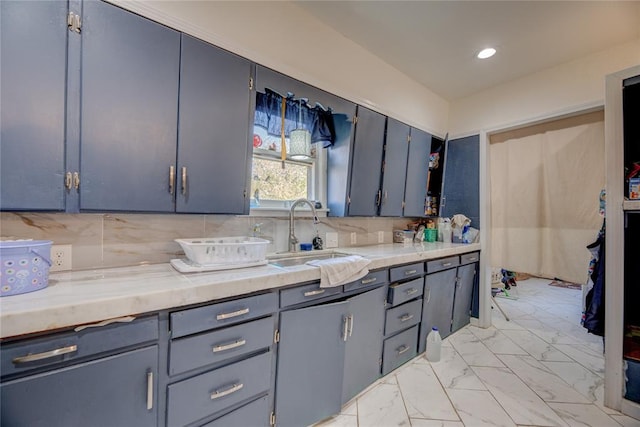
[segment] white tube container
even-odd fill
[[[437,327],[432,327],[432,329],[427,336],[426,345],[426,357],[429,362],[439,362],[441,355],[441,337]]]

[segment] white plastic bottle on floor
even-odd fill
[[[426,357],[428,361],[433,362],[439,362],[441,355],[441,337],[437,327],[432,327],[432,329],[427,336],[426,345]]]

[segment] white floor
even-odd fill
[[[378,381],[345,406],[341,414],[320,423],[315,427],[412,426],[416,427],[525,426],[640,426],[639,421],[602,406],[604,365],[602,338],[589,334],[579,324],[582,306],[582,292],[578,290],[548,286],[550,280],[533,278],[519,282],[511,296],[518,299],[495,298],[511,319],[507,322],[497,309],[492,310],[493,327],[486,329],[468,326],[443,340],[441,361],[430,364],[422,355]]]

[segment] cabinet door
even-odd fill
[[[385,116],[358,105],[357,114],[357,121],[353,146],[353,156],[351,167],[351,177],[348,212],[348,216],[377,216],[380,197],[380,184],[385,126]]]
[[[0,6],[0,38],[1,42],[0,59],[2,63],[0,101],[1,140],[0,149],[0,210],[64,210],[64,161],[67,28],[66,24],[67,2],[49,2],[1,1]]]
[[[383,342],[385,315],[385,300],[387,292],[387,285],[378,288],[351,298],[349,309],[349,336],[346,343],[344,367],[344,377],[342,391],[342,401],[344,404],[379,378],[381,370],[380,363]]]
[[[180,79],[178,160],[178,186],[176,208],[178,212],[243,214],[248,212],[248,200],[245,196],[248,177],[249,149],[250,62],[245,59],[187,35],[183,34]]]
[[[276,386],[276,409],[277,425],[283,427],[292,426],[296,427],[309,425],[339,412],[341,407],[341,393],[345,352],[345,344],[348,322],[348,301],[282,312],[280,320],[280,340],[278,354]]]
[[[456,287],[453,311],[452,324],[452,332],[454,332],[461,328],[470,322],[473,291],[476,272],[476,263],[472,264],[469,264],[458,267],[458,277]]]
[[[392,118],[387,118],[387,125],[384,152],[384,161],[382,185],[382,196],[380,208],[380,216],[402,217],[405,188],[405,179],[408,173],[407,164],[407,156],[409,148],[409,139],[410,127]]]
[[[174,211],[174,196],[171,192],[169,183],[170,167],[175,166],[176,157],[180,38],[178,32],[104,2],[90,1],[83,3],[81,113],[81,161],[80,208],[87,210]]]
[[[423,302],[422,321],[419,342],[419,352],[425,351],[426,346],[426,336],[433,326],[437,326],[442,339],[450,334],[454,295],[455,291],[457,269],[455,268],[427,275],[425,281],[425,288],[423,296]]]
[[[456,214],[463,214],[471,219],[472,227],[479,228],[480,221],[479,208],[479,136],[476,135],[449,141],[446,148],[446,155],[441,210],[441,217],[451,217]]]
[[[137,350],[4,383],[0,385],[1,407],[1,424],[8,426],[47,426],[90,426],[94,427],[105,426],[157,426],[157,405],[154,397],[157,391],[157,382],[158,350],[157,346],[153,346]]]
[[[407,163],[405,192],[404,197],[404,216],[409,217],[420,217],[425,216],[425,202],[427,194],[427,179],[429,171],[429,160],[432,136],[426,132],[413,128],[411,130],[411,141],[409,145],[409,151]]]

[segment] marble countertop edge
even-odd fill
[[[49,287],[35,292],[0,298],[0,339],[40,332],[49,331],[126,316],[134,316],[161,310],[176,308],[269,290],[300,283],[319,280],[319,268],[306,265],[283,268],[271,265],[203,273],[179,273],[168,263],[137,266],[51,273]],[[369,269],[373,270],[399,264],[417,262],[479,250],[480,244],[425,243],[419,244],[387,244],[372,246],[336,248],[336,252],[355,254],[370,259]]]

